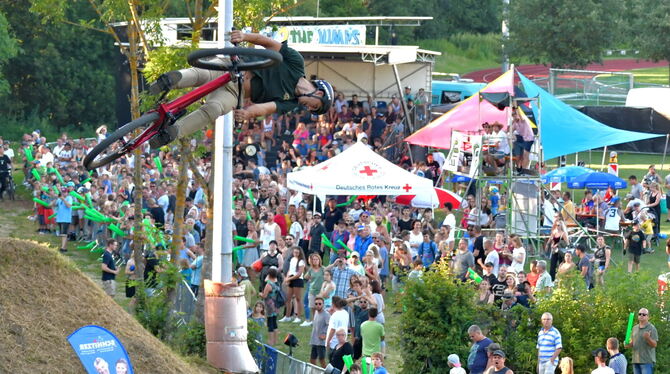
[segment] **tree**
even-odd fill
[[[6,16],[11,28],[11,34],[0,30],[1,39],[13,34],[19,42],[17,54],[2,68],[4,76],[9,83],[13,100],[5,102],[0,112],[7,116],[25,118],[33,114],[46,119],[60,128],[69,125],[110,123],[114,118],[114,101],[109,99],[114,97],[114,58],[112,40],[99,33],[81,33],[79,29],[61,22],[46,22],[37,14],[30,12],[30,2],[7,0],[0,0],[0,9]],[[64,16],[68,19],[88,19],[95,14],[81,2],[73,2]]]
[[[635,45],[639,48],[642,55],[654,61],[664,60],[670,62],[670,4],[666,1],[640,0],[635,5],[634,10],[637,15],[634,27],[637,36],[635,40]],[[670,63],[668,67],[670,73]]]
[[[17,42],[10,31],[9,24],[4,14],[0,10],[0,68],[18,53],[18,47]],[[9,84],[0,71],[0,97],[10,92]]]
[[[544,0],[527,0],[525,1],[512,1],[510,15],[510,55],[516,58],[524,57],[533,62],[562,68],[573,67],[582,67],[590,63],[600,61],[603,48],[611,45],[618,29],[621,25],[619,9],[623,7],[622,3],[614,0],[566,0],[562,1]]]

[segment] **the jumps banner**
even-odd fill
[[[133,370],[127,352],[116,336],[109,331],[99,326],[91,325],[79,328],[68,337],[68,341],[79,358],[87,373],[92,374],[104,373],[109,374],[132,374]]]

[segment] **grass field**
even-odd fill
[[[19,202],[8,202],[0,203],[0,237],[5,236],[30,239],[48,243],[57,248],[58,244],[57,238],[47,235],[36,235],[34,222],[27,219],[32,213],[32,205],[27,194],[24,190],[21,194],[23,201]],[[402,362],[397,341],[399,337],[399,314],[400,308],[394,304],[395,294],[388,293],[385,299],[387,307],[385,311],[386,318],[387,344],[387,361],[386,366],[394,373],[398,372]],[[670,172],[670,164],[661,169],[661,155],[631,154],[619,154],[620,176],[626,178],[631,174],[635,175],[640,179],[647,171],[647,167],[651,164],[656,164],[658,172],[663,177]],[[300,344],[293,352],[295,358],[308,361],[309,355],[309,337],[312,329],[308,327],[300,327],[296,324],[290,323],[279,323],[279,343],[276,348],[288,353],[287,347],[282,344],[283,338],[287,333],[292,333],[298,337]],[[71,259],[80,269],[99,284],[100,266],[97,260],[100,254],[92,254],[87,251],[74,250],[75,244],[70,244],[70,250],[64,255]],[[659,245],[654,254],[642,256],[642,271],[647,271],[657,275],[668,271],[667,257],[663,247]],[[586,162],[588,167],[599,169],[603,151],[591,151],[578,154],[579,159]],[[620,244],[615,243],[614,250],[614,258],[617,266],[625,266]],[[663,216],[661,232],[670,234],[670,223],[666,223]],[[118,295],[115,300],[125,308],[127,301],[122,295]],[[575,201],[581,200],[583,193],[579,190],[573,190]],[[546,163],[551,168],[556,168],[557,160],[551,160]],[[568,164],[575,164],[575,155],[568,155]],[[619,193],[625,194],[626,190]],[[20,181],[22,177],[16,177]]]

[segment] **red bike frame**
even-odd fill
[[[184,110],[189,106],[217,89],[227,84],[231,81],[231,74],[228,72],[221,76],[200,86],[197,88],[169,102],[160,104],[157,108],[146,113],[154,112],[158,112],[160,118],[138,136],[133,144],[127,144],[126,146],[130,152],[143,144],[159,132],[168,117],[173,117]]]

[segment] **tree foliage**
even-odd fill
[[[506,313],[493,306],[478,306],[475,301],[475,286],[471,283],[457,283],[445,267],[435,272],[424,273],[423,282],[409,282],[401,298],[403,309],[400,326],[399,339],[403,361],[402,373],[444,373],[448,371],[446,360],[448,354],[457,353],[465,362],[470,344],[467,332],[468,327],[473,324],[479,325],[487,336],[501,345],[508,357],[507,366],[518,372],[535,372],[537,363],[536,341],[542,313],[551,312],[554,318],[554,326],[561,332],[564,346],[560,357],[570,356],[575,362],[575,373],[587,373],[593,369],[593,359],[590,352],[596,348],[605,346],[606,338],[617,337],[622,343],[625,336],[628,314],[644,308],[650,309],[651,319],[661,337],[670,335],[670,324],[667,311],[662,310],[661,305],[667,302],[667,294],[660,299],[656,292],[656,280],[654,276],[644,272],[631,275],[618,268],[608,271],[605,287],[598,287],[588,292],[577,272],[563,281],[561,285],[551,296],[541,298],[530,310],[518,305]],[[657,362],[668,362],[670,358],[670,344],[659,344],[657,348]],[[621,349],[631,362],[631,351]]]
[[[636,14],[640,15],[636,20],[633,26],[636,36],[635,43],[644,57],[657,61],[664,60],[670,62],[670,3],[666,1],[642,0],[637,0],[633,7]]]
[[[6,64],[8,60],[16,56],[18,52],[18,43],[10,31],[9,22],[1,10],[0,12],[0,67]],[[0,96],[6,95],[10,90],[9,84],[0,70]]]
[[[114,58],[111,40],[98,33],[83,33],[78,28],[62,23],[43,23],[38,15],[30,12],[28,2],[7,0],[0,0],[0,11],[6,15],[12,32],[17,39],[19,48],[2,68],[2,73],[8,82],[12,100],[6,102],[0,111],[5,116],[24,118],[36,115],[42,118],[47,118],[61,129],[69,125],[98,124],[113,120],[114,98]],[[76,3],[63,15],[72,19],[92,16],[90,11]],[[11,35],[0,30],[0,51],[4,51],[6,46],[12,48],[5,39]]]
[[[535,63],[550,64],[554,67],[582,67],[590,63],[600,61],[603,49],[611,46],[617,36],[617,30],[621,25],[621,16],[622,3],[614,0],[566,0],[562,1],[546,0],[527,0],[525,1],[512,1],[510,15],[510,55],[517,57],[526,57]]]

